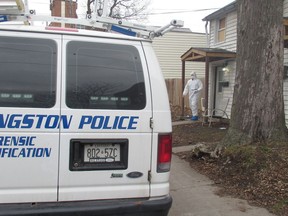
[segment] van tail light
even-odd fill
[[[164,172],[168,172],[170,171],[172,152],[172,134],[159,134],[158,137],[158,155],[157,172],[159,173]]]

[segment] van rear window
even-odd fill
[[[56,99],[55,100],[56,84],[56,72],[57,46],[55,42],[51,40],[43,39],[16,37],[0,37],[0,106],[5,107],[23,107],[50,108],[54,106]]]
[[[99,43],[72,41],[67,44],[66,100],[66,103],[69,108],[82,109],[123,109],[138,110],[143,109],[146,105],[146,98],[144,81],[143,70],[138,50],[134,46]]]

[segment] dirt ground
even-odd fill
[[[251,204],[263,207],[275,214],[281,216],[288,216],[288,147],[287,143],[274,143],[270,144],[256,143],[255,145],[231,147],[224,150],[219,158],[214,158],[207,154],[200,151],[196,152],[196,150],[178,154],[181,158],[190,162],[191,166],[199,172],[207,176],[217,184],[221,188],[218,192],[219,195],[228,195],[248,200]],[[202,126],[201,122],[196,123],[173,126],[173,146],[194,145],[201,143],[205,145],[208,149],[213,150],[225,135],[229,127],[229,123],[212,123],[211,128],[206,125]]]

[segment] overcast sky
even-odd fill
[[[234,1],[235,0],[175,0],[177,1],[169,0],[151,0],[150,12],[158,15],[150,15],[149,20],[150,24],[155,25],[163,25],[168,24],[170,20],[175,19],[179,19],[184,21],[184,27],[190,28],[194,32],[205,32],[205,24],[202,20],[204,17],[214,12],[215,8],[219,9]],[[179,13],[169,13],[171,12],[181,12]]]
[[[172,19],[179,19],[184,21],[184,27],[190,28],[194,32],[205,32],[205,24],[202,20],[204,17],[212,13],[217,9],[219,9],[234,1],[235,0],[175,0],[149,0],[152,2],[149,6],[149,20],[147,24],[152,25],[160,26],[168,24]],[[30,9],[36,9],[36,13],[40,15],[46,14],[46,16],[50,14],[49,6],[50,0],[29,0]],[[87,0],[78,0],[78,13],[85,13],[85,7]]]

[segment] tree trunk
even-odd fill
[[[227,134],[223,141],[225,145],[250,143],[258,141],[268,141],[273,140],[280,141],[287,140],[287,129],[285,123],[283,92],[284,62],[283,61],[284,52],[283,29],[283,0],[238,0],[238,9],[237,58],[236,62],[237,66],[230,126]]]

